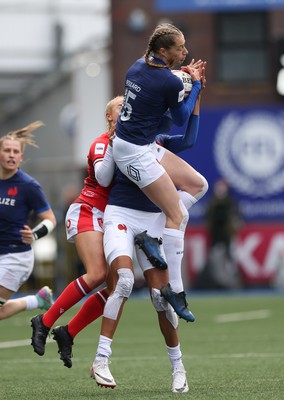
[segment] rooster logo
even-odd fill
[[[118,229],[120,230],[124,230],[126,233],[127,229],[127,228],[125,224],[118,224]]]
[[[18,193],[18,189],[15,185],[15,187],[8,189],[8,196],[15,197],[16,197]]]

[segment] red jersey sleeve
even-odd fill
[[[107,149],[109,142],[108,133],[104,133],[95,139],[91,146],[87,157],[88,161],[88,175],[84,182],[84,186],[79,197],[76,201],[79,202],[84,202],[103,211],[107,205],[110,189],[110,187],[102,187],[97,181],[95,177],[94,167],[95,163],[103,159]]]

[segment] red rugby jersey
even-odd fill
[[[102,211],[104,211],[107,204],[111,186],[107,187],[102,187],[98,182],[95,177],[94,167],[96,163],[104,158],[109,142],[108,133],[104,133],[95,139],[90,147],[89,152],[87,157],[88,161],[88,175],[84,181],[84,186],[79,196],[74,202],[81,203],[86,203],[93,207],[95,207]]]

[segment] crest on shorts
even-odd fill
[[[137,182],[141,180],[141,178],[139,170],[132,166],[132,165],[128,165],[130,166],[127,166],[127,172],[129,177],[133,180],[137,181]]]

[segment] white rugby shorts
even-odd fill
[[[33,270],[34,264],[34,253],[33,249],[23,252],[15,253],[11,253],[0,255],[0,285],[13,292],[17,292],[22,285],[27,281]]]
[[[79,233],[90,231],[98,231],[103,233],[103,223],[104,213],[98,209],[90,206],[84,203],[72,203],[69,208],[66,214],[65,221],[65,225],[67,238],[68,242],[74,242],[74,237]]]
[[[159,162],[163,155],[165,150],[155,142],[141,146],[130,143],[117,137],[115,137],[113,141],[113,156],[116,163],[121,172],[125,175],[140,188],[147,186],[156,180],[165,173],[165,170]]]
[[[162,159],[164,155],[167,150],[163,147],[160,144],[159,146],[156,142],[156,146],[154,148],[153,146],[154,154],[158,162],[160,162]]]
[[[146,230],[148,234],[155,238],[159,238],[162,237],[165,224],[165,218],[163,213],[153,213],[135,210],[127,208],[110,205],[106,206],[104,218],[104,250],[106,259],[108,264],[111,265],[112,261],[119,256],[128,256],[133,260],[134,255],[136,250],[136,256],[142,271],[153,268],[152,264],[149,261],[142,250],[138,250],[134,243],[134,239],[136,235]],[[162,247],[161,249],[163,255],[164,255]]]

